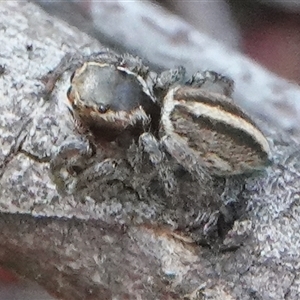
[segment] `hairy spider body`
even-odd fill
[[[179,228],[193,228],[200,225],[202,234],[207,235],[217,224],[222,203],[220,196],[213,187],[214,181],[213,176],[229,176],[247,173],[263,168],[269,163],[270,149],[267,140],[255,124],[232,100],[233,80],[213,72],[198,72],[189,80],[185,80],[185,69],[180,67],[157,74],[144,65],[141,60],[128,54],[121,56],[109,50],[83,58],[75,64],[76,69],[71,77],[71,85],[67,93],[69,110],[73,116],[79,132],[84,133],[83,138],[78,141],[66,142],[50,162],[51,172],[59,192],[91,198],[100,203],[108,203],[120,197],[124,207],[119,213],[118,218],[131,211],[130,217],[126,216],[123,222],[133,218],[139,222],[144,218],[153,220],[154,216],[163,222]],[[136,217],[135,206],[139,208],[139,212],[143,211],[143,216]],[[166,208],[170,213],[165,213]]]
[[[129,55],[122,57],[107,53],[102,53],[81,65],[71,76],[71,85],[67,94],[70,105],[70,110],[77,122],[89,131],[96,140],[102,140],[115,141],[120,134],[128,138],[128,131],[136,141],[143,132],[150,132],[156,135],[160,126],[160,133],[161,141],[157,141],[157,147],[162,144],[169,154],[175,158],[178,163],[192,173],[200,174],[206,171],[213,175],[224,176],[240,174],[263,168],[269,163],[270,149],[267,141],[254,123],[240,108],[235,105],[230,97],[233,91],[233,81],[214,72],[196,73],[191,80],[184,82],[183,78],[185,73],[182,67],[161,73],[155,77],[140,60]],[[166,95],[160,99],[156,90],[164,90]]]

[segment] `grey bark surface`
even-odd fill
[[[54,295],[62,299],[181,299],[186,295],[191,299],[296,299],[300,298],[299,255],[300,240],[299,227],[300,216],[299,203],[300,188],[299,171],[300,154],[298,150],[300,89],[269,73],[239,54],[227,49],[197,32],[175,17],[171,26],[170,16],[156,8],[149,14],[150,4],[143,0],[144,6],[137,6],[135,12],[140,12],[139,17],[129,18],[120,21],[120,26],[130,30],[132,18],[147,29],[147,44],[137,42],[141,37],[128,41],[124,32],[123,37],[128,48],[135,49],[143,45],[139,52],[153,63],[163,68],[183,64],[192,72],[199,68],[227,72],[236,82],[236,92],[234,97],[250,111],[269,138],[273,150],[274,164],[260,177],[247,179],[245,185],[245,197],[248,203],[247,213],[233,225],[224,242],[231,251],[219,252],[198,246],[186,240],[175,238],[166,227],[144,224],[124,226],[94,202],[80,203],[71,196],[61,198],[49,177],[49,163],[41,158],[52,156],[64,140],[72,134],[72,123],[67,120],[67,114],[63,104],[68,83],[68,76],[63,77],[50,100],[43,99],[40,94],[44,87],[41,78],[56,66],[65,53],[83,52],[90,53],[100,49],[100,44],[79,31],[48,15],[30,2],[7,1],[0,4],[1,26],[0,64],[6,69],[0,78],[1,103],[0,130],[1,134],[0,169],[0,262],[22,275],[35,280]],[[145,13],[154,17],[151,21],[139,23]],[[156,34],[164,28],[164,37],[157,43]],[[190,36],[178,46],[177,37]],[[119,210],[123,203],[114,203],[111,209]],[[34,160],[28,153],[38,156],[42,161]],[[161,45],[158,53],[155,49],[157,44]],[[104,27],[107,32],[113,28]]]

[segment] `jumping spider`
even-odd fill
[[[72,63],[75,69],[71,77],[71,84],[67,94],[69,111],[74,118],[77,129],[87,141],[65,143],[51,162],[51,171],[59,191],[73,194],[98,180],[113,180],[121,178],[131,184],[134,176],[139,177],[139,173],[153,172],[153,178],[161,182],[166,196],[178,193],[177,182],[183,174],[188,173],[193,180],[202,184],[209,182],[212,176],[228,176],[249,173],[263,168],[269,163],[270,149],[267,140],[254,123],[232,100],[233,83],[231,79],[210,71],[198,72],[190,79],[186,81],[184,68],[180,67],[157,74],[144,65],[140,59],[127,54],[120,56],[108,50],[81,59]],[[198,186],[192,199],[197,206],[197,192]],[[133,189],[142,190],[142,186],[137,184]],[[96,155],[97,165],[93,163]]]
[[[264,167],[269,163],[270,151],[268,142],[253,122],[240,108],[235,105],[230,97],[233,90],[233,81],[214,72],[198,72],[188,81],[184,81],[185,70],[181,67],[158,74],[151,72],[142,64],[141,60],[129,55],[119,56],[112,52],[103,52],[84,59],[82,65],[71,75],[71,85],[67,93],[70,111],[73,116],[79,131],[88,135],[92,144],[103,144],[115,141],[122,144],[139,138],[147,152],[147,141],[151,142],[150,153],[156,146],[155,152],[166,151],[184,168],[196,176],[202,176],[205,171],[210,175],[226,176],[247,173]],[[66,151],[67,145],[63,145],[62,152]],[[55,169],[55,160],[52,160],[52,168]]]

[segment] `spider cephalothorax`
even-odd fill
[[[138,59],[132,57],[126,56],[122,58],[111,53],[100,53],[91,60],[87,59],[71,76],[71,85],[67,93],[68,98],[70,105],[70,110],[77,122],[86,129],[90,131],[96,139],[103,140],[113,140],[125,132],[131,132],[135,135],[141,134],[151,127],[157,127],[159,117],[160,113],[160,109],[147,82],[150,73],[146,67],[142,67],[142,65]],[[135,68],[131,66],[133,60],[136,65]]]

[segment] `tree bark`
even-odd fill
[[[300,92],[299,88],[280,79],[259,67],[239,54],[227,49],[199,33],[179,19],[171,16],[143,0],[135,11],[140,13],[139,17],[132,18],[129,7],[121,2],[115,2],[131,15],[125,21],[114,17],[115,10],[110,11],[110,17],[121,21],[118,27],[125,29],[132,34],[132,21],[147,29],[144,47],[137,48],[142,35],[129,40],[123,37],[126,48],[138,49],[140,54],[163,68],[183,64],[192,72],[198,67],[226,71],[236,82],[235,98],[255,116],[260,126],[271,139],[274,163],[260,178],[246,178],[244,196],[248,204],[248,210],[236,221],[224,240],[227,251],[213,251],[209,248],[201,247],[183,238],[175,238],[166,227],[146,224],[134,224],[125,226],[101,212],[94,202],[79,203],[72,196],[60,197],[49,177],[49,165],[46,158],[52,156],[63,141],[72,134],[72,125],[66,121],[62,104],[68,84],[67,75],[62,78],[49,101],[40,96],[44,86],[41,78],[56,66],[65,53],[83,52],[87,53],[99,50],[101,45],[83,33],[46,14],[33,4],[21,1],[7,1],[0,4],[1,26],[1,58],[2,74],[0,78],[1,92],[0,207],[0,262],[22,275],[35,280],[52,294],[62,299],[181,299],[185,296],[191,299],[276,299],[298,299],[300,295],[299,256],[300,236],[298,232],[300,215],[299,204],[300,179],[298,143],[300,128],[298,124]],[[104,26],[107,34],[118,36],[115,27]],[[164,32],[160,37],[159,47],[155,47],[159,32]],[[97,16],[105,23],[107,18]],[[147,13],[147,19],[142,17]]]

